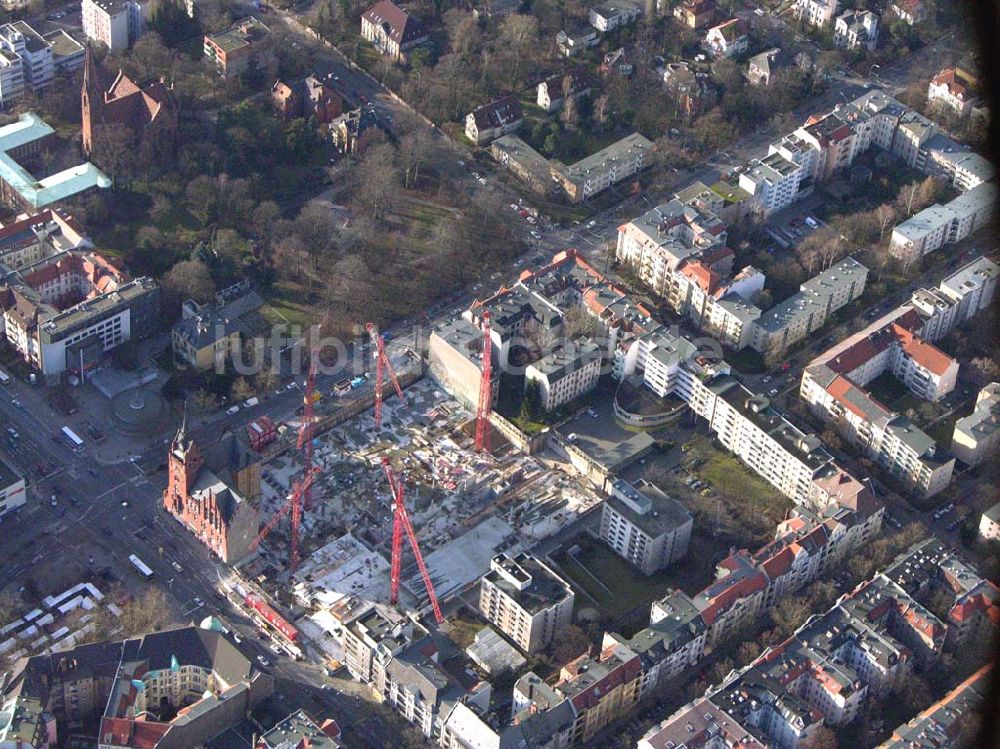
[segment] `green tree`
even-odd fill
[[[520,420],[527,422],[537,421],[542,414],[542,403],[541,384],[536,380],[526,380],[524,392],[520,408]]]

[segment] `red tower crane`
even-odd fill
[[[391,557],[391,578],[390,603],[394,605],[398,602],[402,553],[402,535],[404,530],[408,538],[431,603],[436,622],[441,625],[444,621],[433,585],[421,554],[404,502],[404,486],[393,470],[388,457],[382,456],[382,463],[393,498],[393,531]]]
[[[375,430],[379,432],[381,425],[381,411],[383,397],[382,390],[385,373],[388,372],[396,392],[401,401],[405,403],[403,392],[393,368],[386,353],[383,338],[374,323],[368,321],[366,328],[376,351],[376,373],[374,411]]]
[[[314,471],[309,471],[301,480],[294,482],[292,491],[289,496],[287,501],[271,518],[251,544],[250,549],[255,550],[263,540],[274,528],[285,514],[291,511],[291,524],[289,570],[294,573],[300,560],[299,547],[299,535],[303,496],[310,491],[315,475]]]
[[[480,389],[477,413],[475,441],[475,452],[480,453],[484,448],[487,452],[491,452],[491,442],[489,418],[492,408],[491,361],[491,332],[490,315],[489,311],[483,311],[482,318],[483,346]]]
[[[290,548],[289,570],[294,573],[300,561],[299,540],[303,507],[312,509],[311,488],[317,471],[313,465],[313,448],[312,441],[315,413],[315,379],[319,353],[319,349],[313,349],[310,354],[310,364],[303,396],[303,416],[297,440],[297,448],[302,451],[303,461],[302,478],[294,482],[287,501],[274,515],[261,530],[251,545],[251,550],[255,550],[263,539],[269,534],[286,513],[291,512]]]
[[[313,448],[312,439],[315,415],[315,379],[319,354],[319,350],[314,348],[310,354],[310,364],[303,396],[303,414],[297,441],[297,449],[302,452],[303,464],[303,477],[309,476],[312,472]],[[312,502],[311,489],[307,488],[302,495],[304,509],[312,510]],[[297,527],[295,531],[297,535]]]

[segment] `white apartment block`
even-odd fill
[[[997,201],[997,187],[991,183],[983,183],[969,190],[945,205],[934,204],[907,219],[893,229],[890,241],[890,251],[897,257],[920,257],[936,250],[944,245],[960,242],[983,227],[992,220]]]
[[[998,502],[983,513],[980,520],[979,529],[979,536],[984,540],[1000,540],[1000,502]]]
[[[112,53],[127,49],[146,31],[150,3],[139,0],[82,0],[81,10],[83,34],[90,40],[104,44]]]
[[[621,27],[632,23],[642,16],[643,12],[641,5],[624,0],[614,0],[610,2],[605,2],[591,8],[589,14],[589,22],[592,27],[603,33],[609,32]]]
[[[55,73],[51,45],[24,21],[0,25],[0,47],[18,59],[21,65],[23,84],[33,90],[39,91],[52,80]]]
[[[609,482],[610,495],[603,504],[600,537],[618,554],[647,575],[668,567],[686,555],[693,525],[693,518],[682,505],[650,484],[633,485],[615,476]]]
[[[800,285],[800,291],[761,315],[754,325],[752,347],[760,353],[780,352],[819,329],[824,325],[831,314],[862,295],[868,274],[868,269],[852,257],[848,257]]]
[[[757,395],[730,378],[720,378],[707,387],[716,395],[705,404],[711,409],[707,417],[711,429],[717,436],[721,444],[736,455],[762,478],[798,504],[807,504],[813,492],[812,485],[814,477],[833,460],[815,436],[803,433],[773,408],[766,397]]]
[[[26,504],[27,497],[26,490],[26,481],[19,473],[2,458],[0,458],[0,520],[9,513],[17,510]]]
[[[838,0],[796,0],[796,15],[810,25],[818,27],[824,26],[832,20],[838,8]]]
[[[23,94],[24,90],[23,65],[19,56],[6,49],[0,48],[0,107],[6,108],[12,102]]]
[[[541,407],[546,411],[552,411],[590,391],[596,386],[600,376],[603,356],[601,348],[591,341],[583,339],[577,341],[570,341],[560,348],[527,366],[525,370],[525,386],[532,382],[538,383],[541,395]]]
[[[73,71],[83,66],[83,47],[61,29],[42,36],[23,20],[0,25],[0,106],[4,106],[28,89],[39,92],[51,82],[58,70]]]
[[[739,186],[753,196],[755,207],[765,217],[792,204],[798,197],[800,181],[802,177],[802,168],[796,163],[785,158],[777,153],[772,153],[762,159],[751,163],[746,170],[739,175]]]
[[[975,465],[994,452],[1000,443],[1000,383],[990,383],[979,392],[973,412],[957,420],[955,424],[951,446],[951,453],[968,465]]]
[[[870,10],[855,10],[847,11],[836,18],[834,37],[836,46],[853,50],[863,48],[873,52],[878,42],[879,16]]]
[[[513,557],[503,553],[492,558],[490,571],[481,578],[479,605],[480,614],[527,654],[545,648],[572,620],[574,594],[569,585],[541,561],[524,553]]]

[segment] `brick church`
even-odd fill
[[[259,531],[259,516],[251,501],[260,495],[260,457],[232,433],[225,433],[204,457],[195,442],[187,437],[185,424],[183,422],[171,444],[168,460],[168,484],[163,496],[164,508],[180,522],[225,563],[233,564],[251,553],[251,546]]]
[[[176,140],[178,125],[178,111],[172,88],[160,80],[141,87],[120,70],[110,84],[100,70],[88,46],[86,56],[81,94],[82,133],[83,149],[88,156],[92,154],[95,134],[101,125],[121,124],[132,132],[137,148],[147,142],[159,150],[168,152],[172,150]]]

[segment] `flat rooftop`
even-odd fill
[[[654,539],[666,533],[672,532],[692,521],[692,516],[681,503],[669,496],[657,487],[646,481],[641,481],[633,485],[616,477],[611,482],[612,489],[625,497],[613,494],[605,500],[613,509]]]
[[[608,401],[593,405],[590,409],[599,414],[597,419],[584,413],[564,423],[558,428],[558,432],[565,438],[574,433],[576,437],[570,444],[609,471],[625,466],[652,449],[656,442],[648,433],[630,431],[619,425],[614,418],[612,404]]]
[[[53,134],[54,130],[32,111],[20,115],[19,121],[0,128],[0,178],[5,182],[31,207],[39,209],[92,188],[107,188],[111,186],[111,180],[95,166],[89,162],[72,167],[42,179],[38,180],[12,158],[8,152]]]
[[[501,566],[503,572],[493,569],[483,576],[484,579],[502,590],[522,608],[533,614],[556,604],[573,594],[569,585],[534,558],[526,554],[520,554],[512,558],[506,555],[500,555],[493,560],[493,564]],[[530,584],[520,589],[509,580],[508,576],[524,581],[530,575]]]
[[[639,133],[634,133],[569,166],[555,167],[567,177],[579,179],[584,178],[591,172],[599,172],[608,170],[616,165],[637,157],[648,155],[653,147],[653,143]]]

